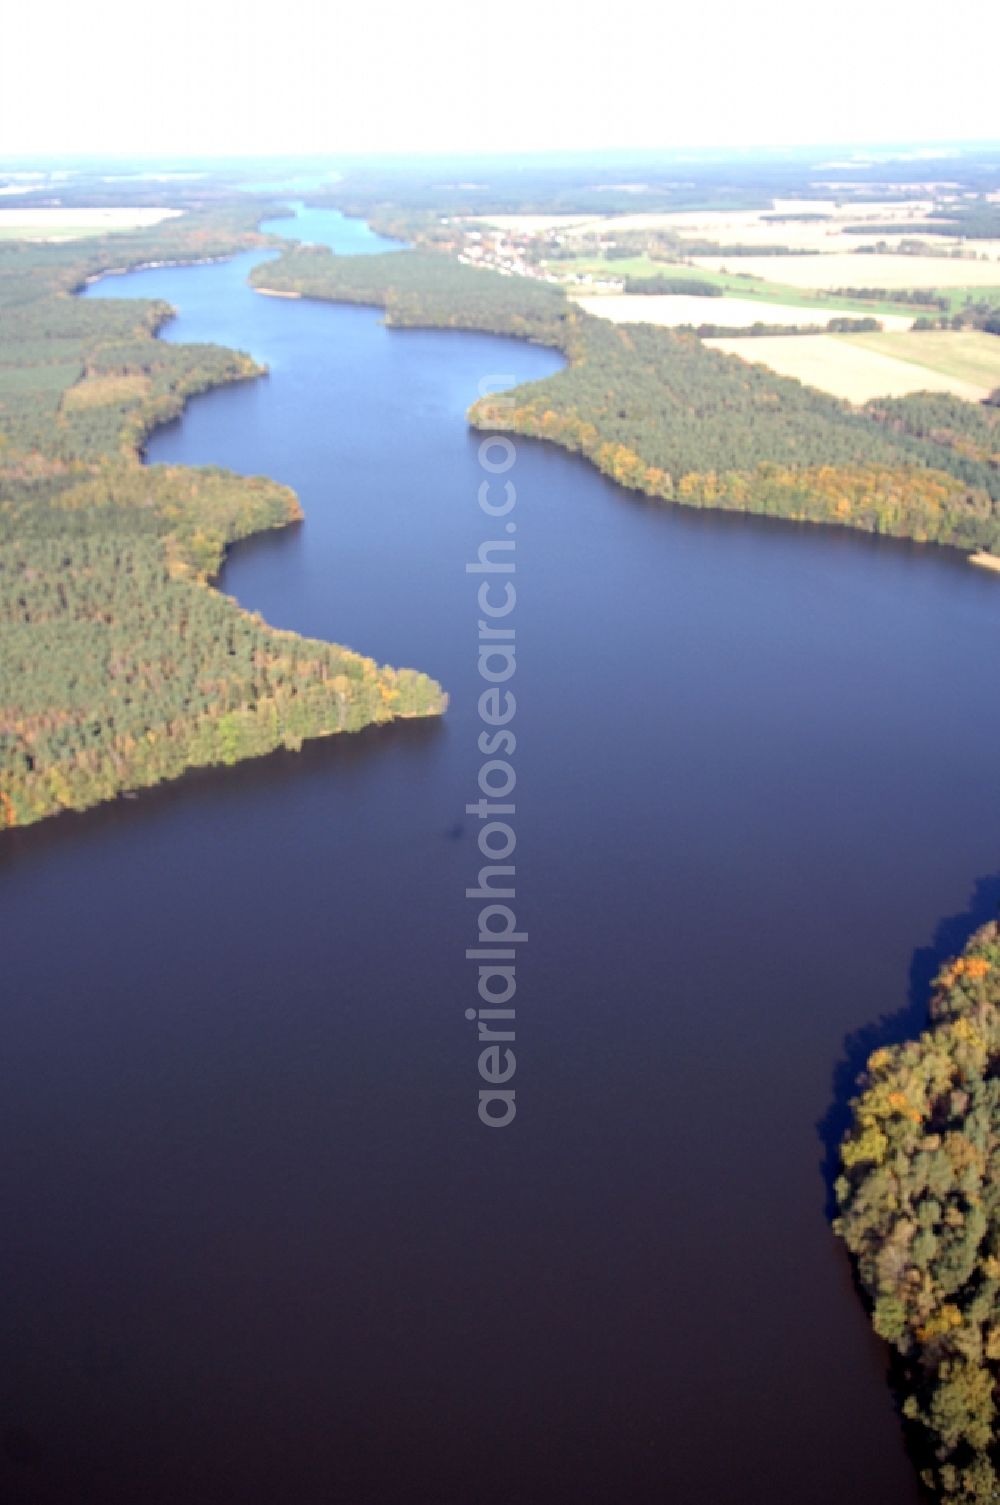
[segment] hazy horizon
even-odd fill
[[[996,109],[979,58],[989,54],[990,29],[978,0],[956,0],[947,17],[950,36],[979,36],[984,48],[956,48],[945,69],[929,74],[926,54],[941,13],[929,3],[875,8],[850,0],[803,36],[800,15],[782,0],[749,9],[726,0],[709,15],[639,5],[614,27],[594,0],[537,5],[511,0],[501,14],[474,14],[456,0],[431,0],[419,10],[383,0],[353,14],[293,0],[277,14],[257,1],[181,0],[144,22],[125,0],[102,0],[53,20],[43,8],[19,10],[7,20],[0,64],[0,156],[76,153],[105,156],[424,155],[607,149],[622,151],[784,148],[804,143],[878,147],[917,141],[990,142],[996,135]]]

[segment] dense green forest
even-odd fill
[[[1000,470],[1000,408],[991,404],[977,404],[943,393],[913,394],[905,399],[891,398],[870,399],[865,411],[893,432],[931,441],[989,465],[993,470]]]
[[[475,328],[527,337],[563,350],[569,365],[554,376],[475,403],[469,412],[472,424],[547,439],[583,454],[620,483],[663,500],[842,525],[970,549],[1000,550],[1000,471],[991,460],[913,425],[883,422],[883,410],[859,411],[826,394],[704,347],[696,337],[645,324],[618,326],[583,313],[553,285],[467,266],[434,252],[403,252],[357,258],[335,256],[324,248],[303,246],[254,271],[255,285],[304,296],[384,305],[390,324]]]
[[[266,528],[284,526],[301,516],[294,494],[268,481],[207,469],[143,467],[138,448],[152,427],[179,413],[187,396],[223,382],[248,378],[260,370],[249,357],[217,347],[169,345],[153,337],[171,311],[165,304],[75,299],[71,291],[104,267],[219,256],[262,241],[254,230],[259,211],[246,208],[188,216],[140,233],[55,247],[8,242],[0,250],[0,828],[28,824],[65,808],[81,809],[205,764],[230,763],[313,737],[444,709],[441,688],[418,672],[383,668],[349,650],[274,630],[210,587],[228,543]]]
[[[554,440],[580,452],[620,482],[666,500],[822,522],[973,548],[995,549],[1000,543],[1000,471],[927,438],[894,431],[832,397],[703,347],[696,339],[648,325],[616,326],[588,319],[581,330],[582,351],[562,373],[494,399],[483,399],[472,409],[473,422]]]
[[[333,301],[383,306],[387,323],[399,326],[473,329],[494,333],[512,334],[543,344],[564,346],[575,312],[557,288],[527,278],[514,279],[466,265],[433,251],[391,252],[380,255],[336,256],[322,246],[297,246],[274,261],[259,265],[251,274],[251,284],[257,288]]]
[[[853,1125],[842,1147],[842,1173],[836,1187],[841,1214],[835,1226],[851,1253],[878,1332],[896,1350],[898,1380],[905,1397],[903,1408],[925,1483],[952,1505],[970,1505],[998,1498],[996,1389],[1000,1374],[1000,927],[994,922],[976,933],[961,956],[947,965],[936,980],[929,1027],[915,1040],[873,1052],[853,1107]]]
[[[164,303],[86,301],[68,296],[89,278],[108,268],[129,268],[153,261],[211,259],[266,241],[256,232],[257,210],[237,208],[170,220],[148,230],[55,245],[0,241],[0,457],[31,455],[53,462],[96,459],[109,454],[132,453],[152,426],[179,414],[186,398],[213,385],[257,374],[258,368],[247,356],[213,346],[176,346],[152,339],[173,311]]]

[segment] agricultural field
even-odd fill
[[[40,241],[73,240],[115,232],[149,227],[180,214],[177,209],[135,207],[107,208],[41,208],[0,208],[0,240],[16,239]]]
[[[608,222],[607,218],[560,213],[550,214],[527,214],[469,215],[461,217],[470,227],[486,224],[514,235],[530,235],[552,231],[563,233],[584,233],[603,228]]]
[[[895,333],[852,334],[842,337],[854,345],[938,372],[943,375],[986,389],[987,393],[1000,386],[1000,337],[977,330],[950,331],[936,330],[932,331],[915,331],[902,335]]]
[[[729,296],[715,297],[677,295],[636,295],[612,293],[576,296],[573,301],[590,313],[617,323],[646,323],[669,327],[709,324],[720,326],[749,328],[756,323],[802,327],[825,323],[834,311],[818,307],[813,303],[802,306],[774,303]],[[882,316],[883,326],[898,331],[909,330],[913,316]],[[854,311],[861,317],[872,310],[860,308]],[[797,342],[807,337],[795,337]]]
[[[845,233],[848,225],[899,223],[898,238],[882,233],[876,238],[889,241],[917,234],[914,226],[926,217],[933,204],[929,199],[906,201],[840,205],[824,200],[776,200],[773,209],[753,211],[711,211],[619,216],[589,227],[607,233],[617,230],[623,233],[646,230],[669,230],[692,240],[756,246],[785,245],[790,251],[853,254],[865,238]],[[956,243],[948,239],[940,240],[943,248]],[[797,216],[816,215],[817,219],[799,219]]]
[[[905,238],[920,238],[920,226],[939,202],[927,197],[915,199],[836,203],[830,200],[775,200],[772,209],[645,212],[604,216],[542,215],[501,215],[489,217],[488,223],[517,236],[555,231],[571,238],[584,235],[668,231],[695,242],[714,241],[721,245],[738,243],[749,247],[782,245],[794,252],[854,254],[866,240],[865,234],[847,233],[847,228],[872,224],[871,239],[893,245]],[[976,252],[1000,260],[1000,241],[976,241]],[[939,236],[932,242],[940,251],[947,251],[962,243],[956,238]],[[890,224],[898,227],[895,234],[884,228]]]
[[[787,336],[706,340],[705,344],[847,400],[859,404],[877,396],[902,397],[918,391],[943,392],[978,403],[1000,384],[1000,338],[976,332],[934,331],[929,333]]]
[[[829,255],[801,256],[797,255],[752,257],[698,256],[692,260],[702,271],[737,271],[763,279],[769,278],[798,288],[825,291],[846,288],[913,289],[952,288],[992,288],[1000,284],[1000,262],[994,260],[887,254],[834,253]]]
[[[805,323],[824,323],[835,314],[858,317],[875,316],[884,322],[895,317],[907,321],[896,327],[908,328],[915,314],[911,305],[883,300],[863,301],[821,292],[810,292],[772,280],[738,273],[710,272],[686,263],[672,263],[654,259],[644,255],[610,261],[589,257],[547,263],[547,270],[561,276],[582,277],[589,276],[596,280],[613,278],[665,276],[715,284],[728,297],[809,310],[812,316]],[[727,319],[716,318],[711,322],[728,323]],[[757,317],[767,320],[762,311]]]

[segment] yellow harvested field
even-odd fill
[[[81,236],[91,235],[111,231],[147,227],[180,214],[180,210],[165,208],[136,207],[99,208],[0,208],[0,232],[10,235],[22,234],[25,239],[44,239],[52,233],[61,239],[71,238],[74,232]]]
[[[486,216],[463,216],[464,221],[470,224],[483,223],[516,234],[535,234],[554,229],[565,232],[570,229],[583,229],[606,222],[591,216],[556,214],[502,214]]]
[[[778,227],[767,215],[791,215],[816,214],[825,216],[831,226],[869,222],[883,223],[898,219],[905,230],[907,222],[924,218],[933,206],[933,200],[921,198],[908,200],[869,201],[863,204],[838,204],[830,200],[807,200],[775,199],[771,210],[637,211],[612,215],[580,214],[517,214],[488,216],[489,223],[513,230],[531,231],[536,229],[600,227],[610,230],[633,230],[674,229],[682,233],[697,232],[732,239],[734,231],[742,231],[761,224],[770,225],[772,232]]]
[[[736,211],[691,211],[619,215],[598,222],[605,231],[619,231],[667,229],[687,237],[745,244],[782,244],[794,249],[857,249],[858,237],[844,235],[845,225],[898,222],[901,234],[912,234],[911,224],[926,217],[933,204],[927,199],[839,206],[824,200],[778,200],[772,210]],[[823,220],[805,221],[791,219],[783,222],[768,217],[781,214],[793,216],[812,214],[823,215]]]
[[[695,264],[707,270],[745,274],[799,289],[824,290],[859,288],[897,289],[972,286],[991,287],[1000,286],[1000,261],[922,256],[836,253],[829,255],[796,256],[732,257],[705,256],[693,258]]]
[[[649,323],[667,327],[709,324],[726,327],[748,328],[757,323],[798,327],[826,324],[834,314],[828,309],[818,309],[728,297],[709,297],[678,295],[607,294],[578,296],[573,300],[587,312],[617,323]],[[912,320],[905,315],[878,316],[884,328],[903,332],[911,327]],[[796,343],[807,337],[796,336]]]
[[[555,230],[568,235],[640,231],[671,230],[685,237],[754,246],[781,244],[792,250],[852,254],[864,240],[862,236],[845,234],[845,226],[894,223],[900,226],[896,235],[881,231],[877,238],[891,244],[920,233],[915,227],[935,205],[929,198],[837,204],[827,200],[775,200],[772,210],[681,211],[677,212],[634,212],[603,217],[591,215],[498,215],[488,222],[517,235]],[[804,221],[792,219],[783,223],[767,217],[774,214],[795,216],[813,214],[824,216],[821,220]],[[979,242],[976,249],[996,259],[1000,251],[995,242]],[[939,237],[936,243],[946,249],[957,243],[950,238]]]
[[[743,245],[786,245],[790,251],[818,251],[853,256],[867,236],[846,234],[846,226],[897,224],[896,234],[881,230],[869,238],[897,246],[902,239],[920,236],[918,227],[934,206],[933,199],[910,199],[839,206],[821,199],[776,199],[771,211],[692,211],[679,214],[623,215],[603,222],[607,229],[632,230],[668,229],[691,239]],[[993,241],[976,241],[976,252],[997,260],[998,252]],[[775,220],[767,215],[822,214],[822,220]],[[936,236],[934,244],[946,251],[959,243],[952,236]],[[732,270],[742,268],[742,256]],[[773,277],[774,281],[792,281],[788,278]]]
[[[925,367],[989,391],[1000,386],[1000,338],[978,330],[931,330],[906,333],[862,333],[845,336],[852,344]]]
[[[920,391],[944,392],[976,402],[989,394],[990,387],[959,379],[953,375],[859,344],[854,336],[824,335],[729,338],[705,341],[705,345],[760,365],[857,404],[879,396],[903,396]],[[899,341],[910,336],[895,336]]]
[[[734,242],[754,248],[781,245],[791,252],[818,252],[822,254],[853,255],[864,241],[864,237],[845,233],[842,223],[834,219],[805,223],[778,223],[763,221],[724,233],[708,230],[684,230],[679,233],[690,240],[696,237],[700,241],[713,240],[719,243]],[[895,246],[903,239],[915,234],[904,227],[895,235],[883,233],[871,237],[871,244],[877,240]],[[951,240],[940,239],[940,245],[947,246],[954,244]],[[740,266],[745,258],[739,257]]]

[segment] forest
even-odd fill
[[[172,310],[162,303],[74,299],[71,292],[103,267],[220,256],[263,241],[255,230],[259,209],[194,214],[141,233],[54,247],[10,242],[0,250],[0,827],[24,826],[64,809],[82,809],[203,765],[231,763],[314,738],[404,716],[440,714],[446,701],[439,686],[418,672],[385,668],[346,649],[275,630],[210,587],[229,543],[263,529],[286,526],[302,516],[294,494],[272,482],[214,470],[142,466],[139,447],[153,427],[178,414],[188,396],[212,386],[255,376],[260,368],[247,356],[218,347],[170,345],[154,338]]]
[[[254,271],[255,285],[319,298],[383,305],[388,324],[473,328],[525,337],[562,349],[569,361],[563,372],[472,405],[469,419],[476,427],[508,430],[558,443],[585,456],[619,483],[665,501],[834,524],[973,550],[1000,551],[1000,473],[991,455],[943,436],[918,418],[885,420],[885,407],[859,411],[831,396],[704,347],[696,337],[645,324],[615,325],[582,312],[551,284],[467,266],[434,252],[412,251],[360,258],[338,257],[323,248],[303,246]],[[903,399],[893,413],[908,413],[921,400]]]
[[[697,339],[647,325],[616,326],[588,318],[581,329],[582,353],[554,377],[475,404],[470,416],[477,427],[497,427],[552,440],[581,453],[620,483],[669,501],[856,527],[863,530],[990,551],[1000,546],[1000,473],[993,466],[925,436],[891,430],[869,414],[797,383],[703,347]]]
[[[869,1058],[852,1111],[852,1125],[841,1149],[842,1170],[836,1189],[840,1212],[834,1227],[852,1255],[878,1333],[896,1351],[895,1373],[911,1443],[926,1485],[949,1505],[972,1505],[998,1498],[996,1386],[1000,1377],[1000,927],[995,921],[974,934],[962,954],[945,966],[935,981],[928,1028],[915,1040],[878,1049]]]
[[[865,409],[874,419],[895,433],[909,435],[947,447],[996,469],[1000,469],[1000,409],[989,403],[977,404],[943,393],[913,394],[906,398],[876,398],[869,401]]]
[[[575,312],[557,288],[531,279],[509,277],[466,265],[436,252],[419,250],[353,257],[335,256],[323,246],[297,246],[274,261],[259,265],[251,274],[250,283],[259,290],[294,292],[310,298],[385,307],[387,324],[403,327],[461,328],[517,336],[539,343],[564,347]]]

